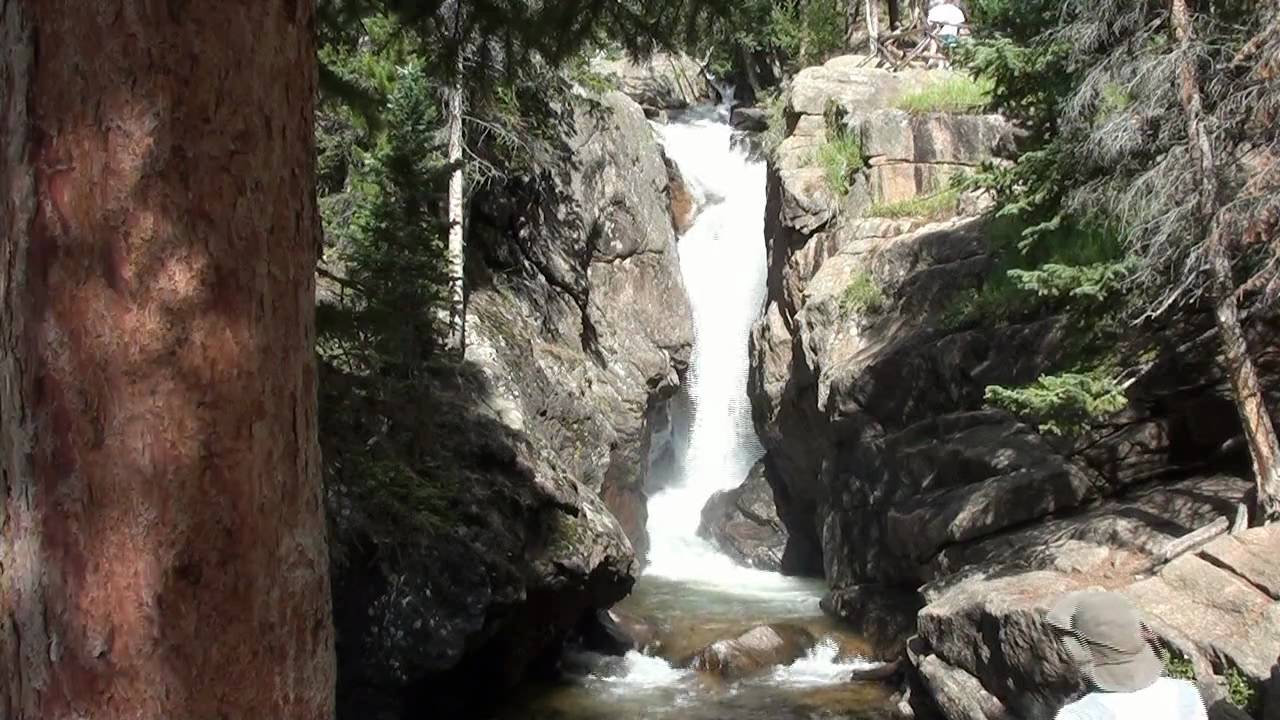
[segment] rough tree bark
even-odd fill
[[[10,720],[213,718],[331,718],[333,709],[334,657],[316,422],[313,308],[317,230],[313,169],[314,14],[311,0],[266,3],[139,0],[0,0],[0,517],[0,717]]]
[[[1194,38],[1191,17],[1186,0],[1170,0],[1171,18],[1175,40],[1181,45],[1182,55],[1179,66],[1180,99],[1187,121],[1188,140],[1199,167],[1199,194],[1196,199],[1196,208],[1205,237],[1204,246],[1209,274],[1209,289],[1215,308],[1216,324],[1223,347],[1224,365],[1231,386],[1249,449],[1257,484],[1255,520],[1259,524],[1280,519],[1280,445],[1265,403],[1258,374],[1249,352],[1246,337],[1240,322],[1229,241],[1217,218],[1218,176],[1212,140],[1205,126],[1199,75],[1191,45]]]

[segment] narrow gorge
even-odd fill
[[[427,435],[467,439],[432,448],[427,464],[448,466],[463,479],[443,502],[466,522],[438,526],[357,573],[336,573],[339,642],[341,703],[407,718],[429,706],[499,718],[914,718],[1046,720],[1082,686],[1041,616],[1053,598],[1078,587],[1115,588],[1148,613],[1162,642],[1192,667],[1215,717],[1234,718],[1227,678],[1265,691],[1280,644],[1280,587],[1262,559],[1280,542],[1273,527],[1227,536],[1165,565],[1157,560],[1178,538],[1233,514],[1250,489],[1238,427],[1200,317],[1162,341],[1183,350],[1155,358],[1129,386],[1124,407],[1070,436],[1055,434],[990,402],[987,387],[1024,385],[1064,366],[1072,350],[1067,317],[1049,311],[994,318],[972,310],[972,302],[993,279],[1004,225],[992,216],[990,197],[953,181],[1014,155],[1018,131],[997,115],[903,110],[903,99],[953,81],[949,70],[875,70],[862,55],[840,56],[792,77],[774,113],[735,103],[732,86],[708,81],[695,61],[661,54],[646,64],[614,63],[620,87],[569,112],[570,135],[556,170],[537,182],[494,189],[475,199],[467,271],[470,294],[466,372],[440,375]],[[835,187],[822,155],[836,139],[851,140],[859,153],[843,187]],[[329,501],[339,523],[376,512],[334,482]],[[1273,379],[1280,357],[1268,350],[1259,365]],[[1263,316],[1249,327],[1261,340],[1273,321]]]

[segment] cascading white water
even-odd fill
[[[732,588],[738,592],[779,592],[800,587],[780,575],[740,567],[696,535],[702,508],[713,493],[739,486],[763,451],[754,431],[747,389],[749,335],[766,297],[767,261],[763,236],[766,174],[765,163],[750,158],[745,150],[732,147],[733,132],[728,122],[728,104],[713,108],[700,108],[684,114],[678,122],[656,126],[667,154],[678,167],[699,211],[692,227],[680,238],[679,251],[683,281],[691,304],[695,338],[686,387],[693,416],[680,477],[649,500],[647,529],[650,541],[647,574],[706,585]]]

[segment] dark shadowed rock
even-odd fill
[[[713,673],[726,679],[737,679],[778,665],[788,665],[806,654],[815,642],[815,638],[807,629],[797,626],[782,624],[757,626],[735,638],[717,641],[697,652],[690,662],[690,667],[701,672]]]
[[[821,606],[826,613],[845,621],[865,635],[871,642],[875,651],[883,656],[895,657],[899,654],[907,637],[915,632],[916,614],[923,603],[917,592],[870,584],[862,584],[831,589],[822,599]]]
[[[765,109],[753,107],[737,107],[732,110],[730,123],[734,129],[756,132],[761,132],[768,129],[768,114]]]
[[[648,653],[652,651],[658,646],[658,627],[646,619],[614,608],[607,610],[598,610],[585,616],[580,627],[580,633],[583,646],[589,650],[618,655],[634,650]]]
[[[659,147],[638,105],[617,92],[603,96],[597,111],[563,110],[575,136],[566,140],[558,166],[536,190],[508,185],[477,194],[473,201],[466,272],[469,289],[466,364],[443,372],[430,389],[428,423],[413,428],[423,477],[345,477],[341,456],[372,452],[364,442],[351,448],[325,448],[330,514],[347,557],[337,557],[333,588],[339,643],[341,716],[363,717],[385,707],[416,717],[426,706],[443,716],[467,717],[466,704],[509,688],[552,654],[583,621],[628,593],[644,546],[646,468],[670,437],[666,407],[685,367],[692,338],[690,314],[683,292],[666,194],[668,181]],[[378,555],[369,535],[385,543],[384,515],[411,515],[394,547]],[[397,483],[430,482],[422,491],[397,494]],[[387,427],[372,424],[359,437],[376,438]],[[371,408],[370,418],[382,418],[386,408]]]
[[[1280,720],[1280,655],[1275,660],[1275,664],[1273,665],[1271,675],[1264,701],[1264,711],[1263,720]]]
[[[698,534],[710,540],[723,552],[743,564],[767,570],[781,570],[782,556],[787,540],[786,531],[777,515],[772,489],[765,478],[763,461],[759,461],[754,466],[741,486],[732,490],[718,492],[709,499],[702,511]]]

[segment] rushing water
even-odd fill
[[[765,301],[767,266],[764,241],[765,165],[733,146],[727,106],[695,108],[656,128],[668,155],[677,165],[699,209],[695,221],[678,243],[682,275],[692,310],[695,339],[685,391],[691,418],[677,477],[648,501],[649,565],[620,609],[658,624],[662,643],[657,657],[633,652],[619,658],[581,652],[565,659],[566,678],[551,687],[531,688],[502,719],[555,720],[738,719],[881,718],[886,706],[883,688],[847,682],[851,670],[865,664],[862,645],[819,612],[822,582],[742,567],[696,535],[702,508],[713,493],[738,486],[763,451],[754,431],[747,391],[749,333]],[[685,669],[683,662],[698,648],[770,621],[805,625],[820,639],[807,655],[792,664],[729,684]]]

